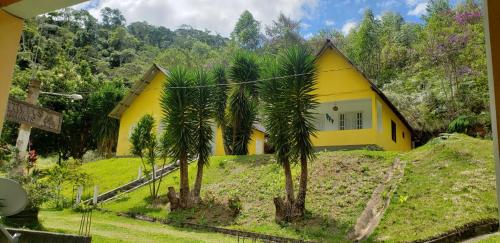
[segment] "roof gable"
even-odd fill
[[[413,134],[413,129],[409,123],[388,98],[375,84],[375,83],[366,76],[350,59],[331,42],[330,39],[327,39],[321,49],[317,53],[315,57],[317,61],[327,50],[332,50],[348,62],[358,73],[362,75],[364,80],[369,84],[371,90],[378,94],[381,98],[407,127]]]
[[[168,77],[168,71],[164,68],[157,64],[153,64],[143,76],[140,80],[136,81],[132,87],[129,91],[124,97],[114,108],[108,115],[108,116],[116,119],[120,119],[123,113],[134,101],[151,82],[157,75],[157,74],[161,73]]]

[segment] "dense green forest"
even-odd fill
[[[399,13],[387,12],[377,19],[371,10],[366,10],[362,22],[347,35],[333,29],[324,29],[306,41],[300,33],[300,22],[281,14],[270,26],[264,26],[247,11],[242,13],[229,38],[203,30],[198,30],[186,25],[174,30],[141,22],[128,23],[118,9],[102,9],[100,21],[84,10],[66,9],[27,20],[20,44],[11,95],[20,98],[24,98],[30,80],[36,78],[42,81],[42,91],[83,94],[84,100],[72,101],[63,97],[41,95],[39,101],[42,106],[58,111],[64,114],[62,133],[58,135],[34,129],[31,137],[34,148],[42,155],[58,154],[61,159],[73,158],[80,159],[88,150],[97,150],[104,155],[110,155],[114,149],[119,122],[106,116],[132,85],[154,62],[170,69],[178,66],[208,69],[218,66],[227,66],[232,56],[242,49],[254,54],[260,66],[265,66],[270,56],[276,55],[282,48],[298,45],[317,51],[328,37],[384,91],[405,116],[417,132],[416,137],[417,143],[425,142],[431,136],[448,130],[462,132],[477,136],[486,136],[490,133],[488,88],[482,11],[479,4],[471,0],[452,5],[447,0],[431,0],[421,23],[407,23]],[[17,124],[7,123],[2,132],[2,140],[14,144],[17,133]]]

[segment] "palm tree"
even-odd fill
[[[188,159],[193,143],[193,136],[192,132],[195,128],[193,106],[194,93],[192,89],[192,82],[186,70],[182,68],[174,68],[170,73],[168,79],[163,88],[161,100],[161,104],[163,115],[163,122],[165,126],[165,138],[163,141],[162,147],[172,159],[179,160],[180,174],[180,197],[177,196],[173,187],[169,187],[168,196],[171,206],[171,210],[175,210],[179,208],[187,208],[191,206],[188,172]]]
[[[212,77],[217,85],[213,94],[214,98],[214,103],[215,120],[217,127],[221,129],[224,147],[225,155],[232,154],[229,146],[231,141],[228,138],[226,132],[228,126],[227,125],[226,111],[228,91],[228,81],[227,81],[225,68],[221,65],[213,67],[212,73]]]
[[[295,47],[286,50],[279,55],[277,64],[270,65],[268,75],[273,79],[260,83],[261,98],[264,102],[264,122],[269,133],[269,141],[274,147],[278,163],[282,165],[285,175],[286,201],[279,197],[274,198],[277,221],[290,221],[304,216],[308,173],[307,166],[308,160],[313,159],[314,153],[311,138],[315,134],[314,119],[314,111],[317,107],[316,95],[314,94],[316,82],[316,70],[313,57],[305,48]],[[299,191],[295,199],[293,181],[291,173],[290,162],[300,160],[301,172],[299,186]]]
[[[255,83],[251,82],[257,80],[259,77],[259,69],[255,58],[246,52],[238,52],[234,57],[232,64],[229,71],[229,76],[234,83],[237,84],[232,90],[229,103],[230,118],[232,133],[232,153],[238,155],[244,155],[248,153],[248,145],[252,131],[252,126],[256,119],[256,98],[257,92]]]
[[[290,164],[291,149],[290,128],[291,113],[287,111],[285,106],[288,97],[285,95],[286,81],[277,78],[279,69],[275,62],[267,63],[265,70],[266,77],[270,79],[259,84],[259,94],[263,102],[264,124],[268,133],[269,137],[268,141],[274,149],[277,163],[283,167],[285,178],[285,185],[286,197],[284,201],[281,197],[274,198],[276,210],[276,221],[291,221],[292,217],[293,207],[295,199],[293,181]]]
[[[194,120],[195,120],[194,135],[194,151],[198,156],[197,169],[197,173],[193,191],[193,198],[195,202],[199,202],[203,173],[203,168],[208,164],[211,151],[211,143],[213,136],[212,124],[211,120],[213,117],[214,111],[214,107],[212,103],[213,97],[212,87],[208,87],[213,84],[213,82],[205,71],[199,70],[196,74],[194,81],[195,86],[199,86],[193,90],[194,96],[193,110],[195,115]]]
[[[314,159],[314,152],[311,137],[315,136],[314,115],[318,105],[317,96],[315,93],[317,81],[317,72],[315,64],[315,59],[307,49],[298,47],[294,47],[285,51],[278,59],[279,68],[279,76],[286,77],[286,85],[284,91],[287,98],[283,106],[285,111],[289,112],[290,124],[291,153],[300,160],[301,171],[299,185],[299,190],[294,208],[296,214],[303,217],[305,212],[305,202],[307,189],[308,171],[307,166],[308,160]]]

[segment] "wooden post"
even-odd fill
[[[142,166],[139,166],[138,171],[138,175],[137,179],[140,179],[142,176]]]
[[[25,161],[26,159],[31,129],[32,128],[29,124],[21,123],[19,129],[18,136],[16,142],[16,147],[18,150],[18,159],[21,161]],[[36,105],[40,93],[40,89],[41,81],[36,79],[32,79],[30,83],[28,89],[27,97],[25,101],[31,104]]]

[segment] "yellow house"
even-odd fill
[[[386,150],[406,151],[412,149],[412,128],[402,115],[382,92],[344,55],[328,39],[315,58],[318,70],[318,76],[317,93],[320,104],[317,111],[316,126],[318,128],[317,137],[311,139],[317,150],[328,149],[344,149],[368,147],[376,147]]]
[[[130,155],[131,144],[129,140],[132,131],[135,126],[141,117],[147,114],[151,114],[156,120],[158,135],[163,129],[161,122],[162,112],[160,102],[162,87],[165,81],[168,82],[168,71],[155,63],[144,75],[140,80],[136,82],[129,92],[112,111],[109,116],[120,120],[119,134],[116,155],[119,156],[126,156]],[[253,129],[250,143],[248,149],[250,154],[260,154],[264,153],[264,148],[265,130],[259,124],[255,124]],[[221,129],[214,126],[215,135],[212,144],[212,153],[215,155],[224,155],[224,149]]]

